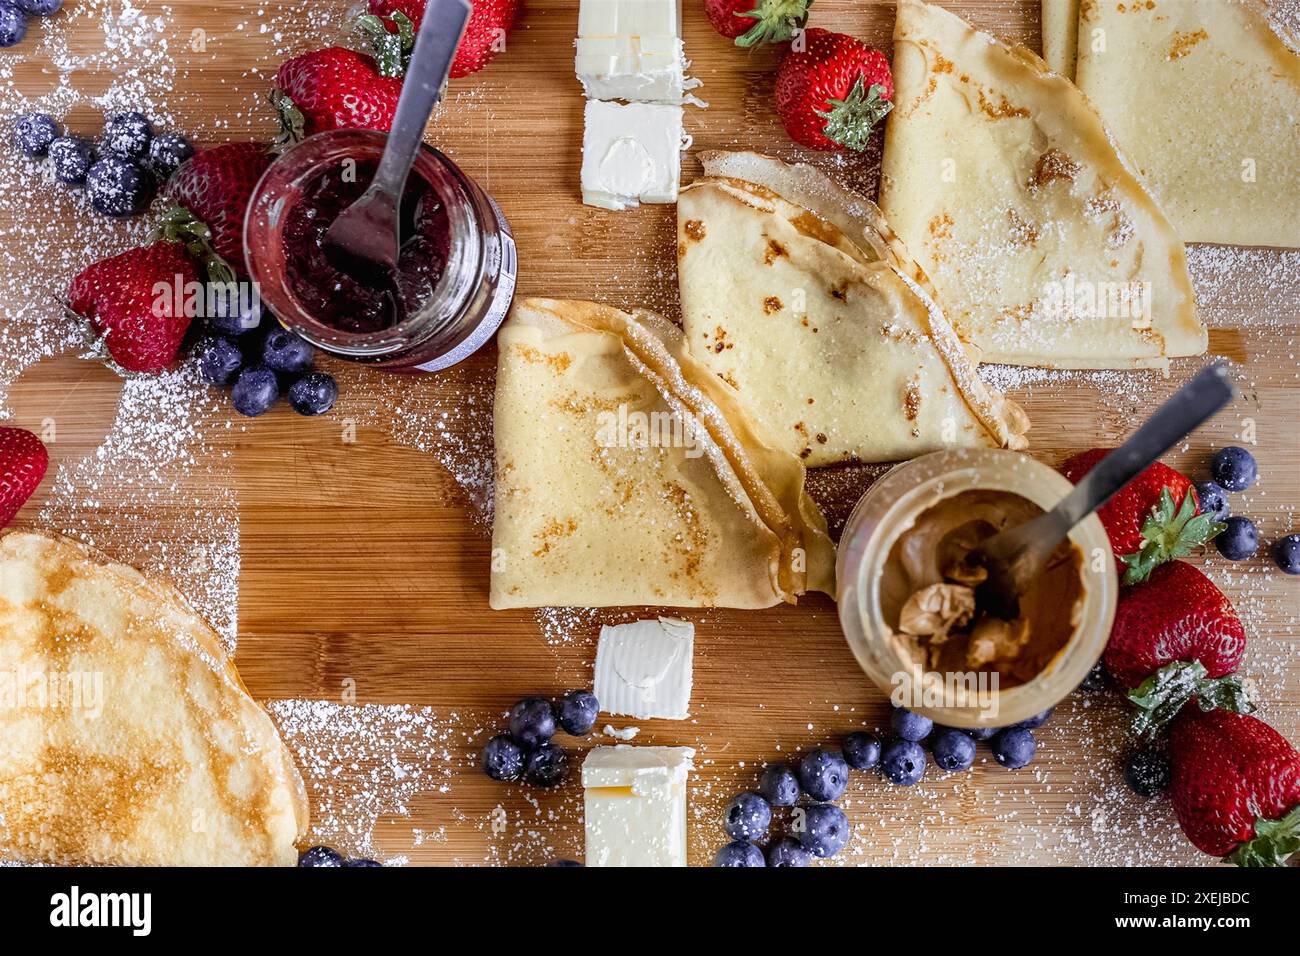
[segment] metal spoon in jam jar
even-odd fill
[[[983,566],[988,576],[976,589],[977,606],[996,617],[1013,620],[1019,613],[1019,596],[1041,571],[1050,555],[1073,527],[1103,504],[1168,450],[1224,407],[1235,395],[1225,364],[1217,361],[1202,370],[1168,399],[1129,439],[1098,462],[1052,510],[1032,520],[990,537],[963,558],[970,567]]]
[[[400,205],[408,175],[434,107],[441,95],[453,58],[472,8],[468,0],[430,0],[426,8],[403,83],[391,129],[380,162],[368,189],[336,218],[324,236],[324,252],[334,266],[372,288],[385,290],[393,304],[395,324],[401,321],[405,311],[397,280],[400,251]]]

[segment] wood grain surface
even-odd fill
[[[554,793],[496,784],[476,771],[476,751],[518,697],[589,685],[598,625],[632,613],[489,611],[487,604],[489,539],[484,514],[495,352],[490,348],[451,372],[414,379],[324,363],[339,376],[344,398],[331,416],[305,420],[282,406],[256,421],[239,420],[219,393],[192,416],[202,454],[146,499],[75,488],[76,465],[93,454],[116,415],[122,383],[101,367],[69,355],[31,367],[8,387],[5,407],[16,425],[59,424],[49,477],[18,521],[99,529],[95,542],[128,563],[159,564],[136,543],[199,536],[211,510],[237,502],[239,551],[237,664],[255,697],[423,707],[444,731],[437,752],[412,753],[409,739],[389,746],[333,744],[333,770],[305,766],[321,825],[316,838],[421,864],[534,863],[582,854],[581,790],[575,778]],[[582,206],[578,187],[583,100],[571,66],[577,0],[532,0],[500,59],[476,76],[455,82],[428,135],[499,200],[519,240],[521,294],[585,298],[676,313],[673,208],[652,206],[618,214]],[[1118,768],[1123,708],[1112,695],[1074,696],[1041,732],[1038,762],[1019,773],[1000,769],[983,747],[974,771],[895,789],[873,775],[856,775],[844,803],[856,830],[845,863],[1212,863],[1184,841],[1166,804],[1127,794]],[[698,626],[690,721],[645,721],[635,742],[695,746],[699,752],[691,793],[691,863],[704,865],[723,842],[719,809],[735,791],[753,787],[761,764],[887,721],[888,701],[858,672],[828,599],[816,596],[794,608],[686,613]],[[1254,432],[1263,481],[1235,503],[1257,521],[1265,542],[1296,529],[1300,500],[1297,367],[1300,277],[1294,253],[1206,251],[1193,253],[1202,310],[1212,327],[1210,352],[1240,362],[1241,402],[1167,460],[1200,477],[1214,448]],[[272,116],[259,104],[281,59],[310,48],[345,18],[346,3],[147,2],[142,11],[161,20],[175,70],[165,102],[168,124],[211,142],[272,135]],[[742,51],[712,33],[697,0],[683,0],[686,50],[709,108],[686,110],[695,149],[744,147],[815,162],[874,196],[880,149],[852,157],[812,156],[789,143],[771,109],[776,53]],[[1031,455],[1054,464],[1073,451],[1114,442],[1201,364],[1176,361],[1171,374],[990,371],[1031,414]],[[1246,670],[1260,682],[1263,715],[1294,741],[1300,724],[1300,580],[1280,575],[1262,552],[1243,564],[1198,558],[1241,609],[1251,635]],[[812,24],[850,32],[889,51],[893,3],[816,0]],[[985,30],[1038,48],[1038,2],[946,3]],[[361,801],[378,820],[339,821],[339,788],[361,789],[410,764],[436,769],[397,800]],[[129,242],[127,233],[85,242],[75,216],[48,224],[66,252],[48,271],[52,292],[83,264]],[[843,468],[813,476],[812,485],[835,525],[880,468]],[[41,97],[57,79],[38,45],[11,70],[10,93]],[[63,29],[78,50],[106,42],[98,17],[77,17],[77,0],[69,0],[66,25],[34,23],[30,45],[46,30]],[[100,121],[94,71],[81,77],[68,125],[94,135]],[[5,207],[4,274],[36,269],[17,245],[22,216]],[[6,292],[4,322],[64,321],[52,305],[35,319]],[[69,520],[55,496],[78,498],[77,521]],[[196,29],[207,38],[201,53],[189,43]],[[683,182],[699,170],[688,156]]]

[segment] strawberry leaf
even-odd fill
[[[860,75],[845,99],[827,99],[830,111],[813,111],[825,120],[824,135],[835,143],[861,152],[867,148],[872,129],[892,108],[892,104],[885,96],[885,88],[879,84],[874,84],[864,92],[864,80]]]
[[[1143,546],[1137,553],[1121,556],[1120,560],[1127,566],[1123,580],[1123,584],[1130,585],[1144,582],[1156,567],[1168,561],[1188,555],[1194,549],[1210,540],[1226,526],[1215,520],[1212,512],[1198,513],[1197,502],[1190,490],[1184,493],[1181,503],[1176,507],[1170,488],[1164,486],[1158,501],[1142,527]]]
[[[1150,739],[1166,727],[1188,702],[1194,700],[1204,712],[1221,709],[1244,714],[1252,713],[1256,709],[1247,686],[1241,677],[1235,674],[1210,679],[1204,665],[1200,660],[1172,662],[1159,669],[1128,694],[1130,701],[1137,709],[1130,726],[1132,733],[1140,739]]]
[[[272,143],[271,151],[280,153],[305,139],[305,117],[290,97],[279,89],[272,89],[268,95],[268,99],[276,112],[280,123],[280,131]]]
[[[357,18],[354,27],[363,34],[370,48],[379,74],[384,77],[397,78],[404,76],[414,44],[415,35],[412,21],[398,10],[386,19],[373,14],[365,14]]]
[[[212,246],[212,233],[208,226],[183,207],[175,205],[166,212],[151,234],[150,241],[165,240],[182,244],[189,256],[202,266],[208,280],[215,283],[233,283],[237,279],[234,269]]]
[[[1281,866],[1291,854],[1300,851],[1300,804],[1279,821],[1257,818],[1254,829],[1256,835],[1253,839],[1240,845],[1226,860],[1242,867],[1264,867]]]
[[[760,0],[754,9],[736,16],[757,20],[756,24],[735,40],[736,45],[746,48],[768,43],[782,43],[791,40],[806,23],[813,0]]]

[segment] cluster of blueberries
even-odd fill
[[[762,770],[757,792],[741,792],[727,804],[722,825],[731,842],[716,852],[715,867],[809,866],[814,857],[832,857],[847,845],[851,832],[846,814],[833,803],[846,791],[850,771],[878,768],[886,779],[899,786],[916,785],[926,772],[927,756],[921,741],[928,741],[935,763],[946,772],[968,770],[974,762],[977,740],[990,740],[995,759],[1003,766],[1015,770],[1030,764],[1037,750],[1033,732],[1050,718],[1052,709],[1005,728],[961,729],[935,726],[931,719],[903,708],[896,708],[891,715],[892,738],[883,743],[877,735],[862,731],[848,734],[839,748],[815,748],[803,756],[796,770],[785,764],[770,764]],[[766,853],[757,844],[767,836],[775,807],[795,807],[803,796],[812,802],[797,807],[792,826],[794,833],[769,842]]]
[[[63,0],[0,0],[0,49],[14,46],[21,42],[26,36],[29,18],[33,16],[45,17],[53,15],[61,9]]]
[[[482,756],[484,772],[492,779],[502,781],[524,780],[534,785],[545,788],[557,786],[568,776],[568,754],[563,748],[550,741],[559,728],[571,736],[585,736],[591,731],[597,719],[599,706],[596,696],[586,689],[567,692],[556,704],[545,698],[531,697],[520,700],[510,709],[508,733],[493,736],[485,745]]]
[[[1201,510],[1213,514],[1216,520],[1225,524],[1225,528],[1214,538],[1216,547],[1223,557],[1234,561],[1248,559],[1258,551],[1259,533],[1251,520],[1241,516],[1231,516],[1227,493],[1244,491],[1252,486],[1258,478],[1258,466],[1255,458],[1247,449],[1237,446],[1228,446],[1218,451],[1212,459],[1211,470],[1212,480],[1197,483],[1196,488]],[[1300,574],[1300,534],[1290,534],[1278,540],[1273,547],[1273,557],[1278,567],[1287,574]]]
[[[125,112],[108,117],[97,145],[78,135],[63,134],[54,119],[46,114],[36,112],[20,117],[13,128],[11,138],[15,148],[32,159],[47,158],[54,178],[68,185],[84,185],[91,207],[100,214],[116,217],[136,215],[147,207],[157,188],[186,160],[194,154],[194,148],[184,136],[176,133],[155,134],[151,121],[140,112]]]
[[[282,394],[286,394],[290,405],[297,413],[308,416],[324,414],[332,408],[338,396],[337,382],[330,374],[313,370],[314,350],[310,344],[277,324],[271,324],[269,330],[252,329],[237,315],[208,317],[206,333],[196,345],[202,375],[208,383],[222,387],[231,386],[232,403],[236,411],[247,416],[257,416],[270,409]]]
[[[330,847],[318,845],[300,853],[298,864],[299,868],[330,867],[379,867],[383,865],[372,859],[364,858],[346,858]]]

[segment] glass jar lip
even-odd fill
[[[336,129],[310,135],[279,156],[263,173],[253,191],[244,221],[244,249],[248,273],[258,284],[273,313],[292,330],[317,347],[347,358],[376,359],[416,348],[453,325],[482,268],[483,250],[477,213],[468,198],[472,187],[457,165],[436,148],[422,142],[411,173],[420,176],[438,193],[453,220],[451,226],[448,262],[432,293],[421,309],[394,327],[367,333],[343,332],[318,320],[299,306],[284,282],[276,278],[275,264],[255,257],[253,252],[264,218],[285,213],[284,196],[267,196],[300,181],[314,170],[346,158],[378,159],[387,141],[387,133],[362,129]],[[267,206],[278,201],[278,207],[272,212]]]
[[[997,449],[948,449],[901,463],[879,478],[861,498],[845,526],[837,558],[838,610],[846,640],[866,675],[889,693],[898,674],[907,673],[915,680],[916,667],[885,634],[890,631],[880,607],[880,576],[894,543],[920,512],[935,502],[967,490],[981,488],[1010,491],[1048,509],[1073,487],[1069,481],[1054,469],[1022,453]],[[1000,726],[1028,718],[1057,703],[1077,686],[1102,654],[1114,616],[1118,585],[1113,555],[1101,520],[1094,514],[1073,529],[1070,537],[1084,551],[1087,580],[1079,624],[1069,642],[1045,669],[1030,681],[998,692],[996,724],[979,716],[979,708],[960,692],[937,707],[918,706],[909,708],[954,727]]]

